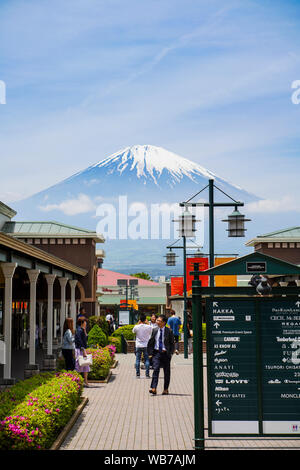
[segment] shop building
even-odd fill
[[[76,298],[79,299],[81,306],[85,308],[87,316],[96,314],[97,310],[97,299],[96,295],[97,287],[97,268],[96,243],[104,243],[104,238],[94,232],[52,221],[44,222],[28,222],[6,221],[2,227],[3,232],[19,240],[78,266],[87,271],[86,275],[82,280],[77,282],[76,289]]]
[[[300,265],[300,227],[296,226],[291,228],[283,229],[262,235],[260,235],[246,242],[246,246],[253,247],[255,252],[259,252],[273,257],[296,265]],[[300,276],[271,276],[273,283],[279,283],[283,286],[292,286],[300,284]]]
[[[99,268],[97,276],[98,280],[98,287],[97,291],[100,313],[102,316],[108,312],[115,313],[122,301],[126,301],[126,295],[124,295],[124,287],[122,295],[120,292],[120,287],[118,284],[118,280],[127,281],[128,287],[131,279],[137,281],[137,285],[135,287],[138,292],[132,299],[131,297],[130,288],[128,288],[127,299],[130,300],[136,300],[139,312],[149,314],[153,313],[160,314],[165,313],[166,307],[166,283],[158,283],[148,280],[137,278],[132,276],[101,268]]]
[[[75,321],[80,306],[86,307],[87,314],[96,314],[97,262],[95,244],[101,242],[105,240],[93,232],[53,222],[17,222],[11,220],[17,213],[0,201],[0,385],[13,384],[16,378],[22,378],[15,373],[21,361],[25,366],[24,374],[36,373],[41,369],[51,368],[50,364],[54,365],[56,348],[60,345],[63,326],[66,316],[71,316]],[[43,350],[42,362],[38,362],[37,357]],[[37,348],[37,344],[43,348]]]

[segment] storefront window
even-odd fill
[[[4,296],[3,293],[4,289],[0,288],[0,337],[3,336],[4,332],[3,318],[4,314],[3,309],[3,300]]]

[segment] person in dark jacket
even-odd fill
[[[152,358],[153,368],[153,372],[151,386],[149,392],[155,396],[157,393],[157,389],[160,367],[162,367],[164,371],[164,386],[163,395],[168,395],[168,391],[170,380],[170,362],[175,349],[174,338],[173,332],[170,328],[166,327],[167,319],[166,315],[159,315],[157,321],[158,329],[153,329],[152,334],[147,346],[148,353]]]
[[[75,336],[75,349],[76,369],[78,373],[83,373],[84,381],[84,386],[89,387],[87,378],[89,373],[90,369],[89,365],[79,366],[79,356],[83,356],[86,357],[87,339],[86,331],[86,327],[87,321],[85,317],[80,317],[77,321],[77,326]]]

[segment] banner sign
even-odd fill
[[[214,278],[215,286],[218,287],[236,287],[237,285],[237,276],[235,275],[226,275],[220,276],[222,275],[216,275]],[[217,266],[219,265],[233,260],[237,258],[233,257],[229,257],[225,258],[226,257],[221,257],[215,259],[214,265]]]
[[[120,302],[121,305],[124,304],[128,306],[134,308],[132,309],[138,310],[138,305],[136,300],[127,300],[127,305],[126,303],[126,299],[121,299]]]
[[[183,277],[171,277],[171,296],[174,295],[178,295],[182,296],[183,295],[183,291],[184,283]]]
[[[194,263],[199,263],[199,271],[203,271],[207,270],[209,266],[208,259],[207,257],[188,257],[186,260],[187,285],[187,291],[190,291],[192,288],[192,281],[194,280],[194,276],[189,274],[194,271]],[[202,283],[202,287],[208,287],[209,283],[209,278],[206,274],[206,276],[199,276],[199,279]]]

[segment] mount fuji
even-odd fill
[[[118,236],[118,228],[124,207],[120,210],[120,195],[128,206],[139,203],[149,208],[151,204],[173,204],[186,201],[208,185],[208,179],[214,179],[215,184],[221,191],[215,191],[215,200],[228,201],[222,191],[237,201],[249,202],[258,201],[258,197],[214,174],[198,164],[160,147],[149,145],[135,145],[121,150],[91,166],[48,188],[14,204],[18,220],[54,220],[70,225],[95,230],[99,221],[99,216],[109,206],[116,210],[116,239],[107,239],[104,245],[106,254],[105,267],[123,272],[147,271],[151,275],[167,273],[163,260],[167,245],[174,242],[174,238],[167,239],[132,239]],[[231,240],[230,246],[240,253],[243,242]],[[197,202],[201,198],[208,200],[208,193],[204,191],[192,202]],[[225,236],[226,232],[223,225],[221,241]],[[228,251],[228,238],[225,245]]]

